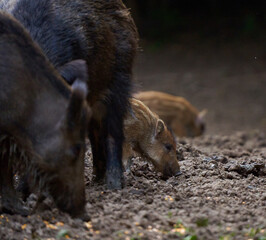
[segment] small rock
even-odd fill
[[[228,159],[224,156],[212,156],[212,159],[218,162],[220,162],[224,164],[228,162]]]
[[[153,199],[151,197],[147,197],[149,198],[146,198],[145,203],[148,204],[152,204],[153,203]]]

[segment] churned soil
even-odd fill
[[[115,191],[106,190],[104,186],[99,186],[90,181],[92,168],[90,149],[87,153],[86,158],[86,190],[87,202],[86,209],[92,220],[88,222],[83,222],[78,219],[73,219],[66,214],[59,212],[55,207],[50,199],[46,199],[42,211],[38,211],[29,217],[14,216],[5,214],[0,215],[0,239],[98,239],[186,239],[236,239],[265,239],[266,235],[266,136],[257,131],[247,133],[238,133],[228,136],[208,135],[193,139],[180,139],[178,145],[177,152],[179,156],[182,171],[182,175],[164,180],[160,174],[155,172],[152,166],[143,159],[135,159],[130,173],[125,173],[126,185],[123,190]],[[37,197],[32,194],[26,203],[29,207],[33,207]]]
[[[164,179],[143,159],[135,159],[130,173],[125,173],[126,184],[123,190],[115,191],[106,190],[105,186],[98,185],[92,182],[92,161],[89,145],[86,157],[86,210],[92,219],[87,223],[58,211],[51,199],[46,199],[40,208],[28,217],[4,214],[0,215],[0,240],[51,239],[101,239],[128,240],[140,239],[154,240],[158,239],[213,240],[246,240],[250,239],[259,240],[266,239],[266,113],[265,107],[266,99],[266,58],[264,45],[254,44],[232,44],[227,46],[218,43],[214,46],[196,43],[183,45],[177,44],[166,49],[141,53],[135,71],[135,77],[143,90],[159,90],[185,97],[200,110],[206,108],[208,112],[206,119],[207,131],[204,136],[193,139],[178,139],[177,151],[183,175]],[[33,210],[36,201],[36,197],[33,193],[25,204]]]

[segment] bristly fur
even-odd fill
[[[4,158],[7,153],[9,160],[9,165],[12,166],[13,174],[17,174],[20,176],[26,175],[30,180],[30,190],[32,191],[36,190],[41,193],[50,193],[58,190],[57,181],[57,172],[54,170],[47,171],[47,169],[40,168],[40,158],[30,149],[24,149],[18,141],[14,137],[6,135],[0,135],[0,158]],[[61,195],[57,195],[56,203],[60,204],[61,210],[67,209],[71,209],[73,201],[71,196],[69,196],[69,192],[67,188],[65,189],[63,184],[60,190]]]
[[[12,166],[14,172],[24,173],[25,171],[29,166],[29,159],[31,159],[33,155],[31,152],[26,150],[22,149],[14,138],[14,137],[6,135],[1,135],[0,138],[0,154],[1,158],[8,157],[9,161],[8,165]],[[16,161],[13,160],[16,159]]]
[[[48,187],[55,176],[55,173],[46,171],[40,168],[39,164],[41,161],[40,157],[29,148],[26,149],[22,147],[18,140],[16,140],[13,136],[5,135],[0,135],[0,156],[2,159],[8,155],[9,163],[13,170],[13,174],[17,173],[21,176],[27,174],[31,180],[31,188],[37,189],[41,191],[49,191]]]

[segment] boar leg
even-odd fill
[[[121,100],[118,96],[114,96],[110,102],[107,108],[107,112],[106,119],[104,122],[106,125],[105,151],[107,156],[106,163],[106,179],[107,187],[111,189],[121,189],[124,183],[123,179],[122,150],[123,140],[124,140],[123,129],[123,116],[127,109],[126,99]],[[121,101],[125,104],[122,106]]]
[[[93,157],[93,170],[94,180],[97,182],[101,182],[104,180],[106,168],[106,159],[104,155],[104,146],[100,144],[104,141],[100,141],[100,124],[95,119],[91,119],[89,133],[89,137],[91,145]]]
[[[30,194],[31,193],[29,185],[29,179],[28,174],[26,174],[22,175],[19,179],[19,182],[17,187],[16,190],[17,192],[21,193],[21,198],[22,196],[23,201],[26,201]]]
[[[107,162],[106,179],[107,187],[110,189],[121,189],[123,186],[123,177],[122,156],[122,142],[118,141],[121,139],[118,139],[111,135],[108,135],[107,140],[106,138],[107,158]]]
[[[17,196],[14,188],[13,181],[13,174],[12,167],[11,165],[7,154],[5,154],[1,156],[0,161],[0,191],[2,198],[2,212],[12,214],[19,214],[21,215],[26,216],[30,213],[26,207],[25,208],[19,198]]]
[[[122,144],[123,136],[122,123],[119,124],[119,121],[115,121],[115,125],[113,118],[108,117],[108,113],[101,122],[100,125],[96,120],[92,119],[90,123],[90,127],[89,136],[91,142],[93,157],[93,169],[96,181],[101,182],[105,179],[108,189],[121,189],[123,186],[123,180],[122,157]]]

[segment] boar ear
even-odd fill
[[[79,60],[74,60],[62,66],[57,69],[60,74],[65,80],[68,84],[72,85],[76,79],[80,79],[82,81],[87,82],[88,80],[88,73],[86,61],[81,59],[77,59]]]
[[[164,131],[165,127],[164,122],[160,119],[157,120],[156,129],[156,136],[157,136],[162,132]]]
[[[81,80],[77,79],[72,86],[72,90],[73,89],[69,104],[67,111],[67,125],[68,129],[73,130],[75,129],[77,125],[79,125],[81,120],[84,108],[84,102],[86,98],[88,90],[87,89],[87,84],[83,81],[79,81]]]

